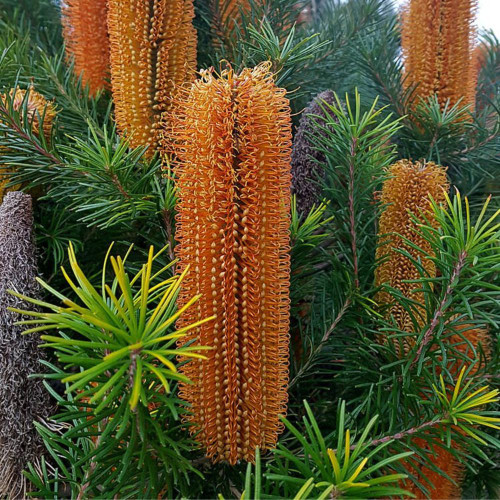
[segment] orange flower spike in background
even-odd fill
[[[449,98],[453,106],[462,98],[461,105],[470,105],[470,111],[474,109],[477,74],[474,54],[476,30],[475,25],[475,16],[477,8],[477,0],[409,0],[402,12],[402,46],[406,78],[404,82],[407,88],[417,85],[416,95],[421,98],[426,99],[436,93],[442,107]]]
[[[382,187],[381,201],[384,206],[379,222],[379,242],[376,253],[377,259],[380,263],[376,271],[375,276],[377,286],[387,283],[392,287],[401,291],[405,296],[423,304],[425,300],[424,293],[412,291],[418,286],[413,283],[405,283],[404,280],[412,280],[420,278],[419,269],[406,257],[397,251],[404,249],[415,258],[421,258],[423,266],[430,277],[435,276],[435,267],[431,260],[426,258],[404,241],[402,236],[427,252],[431,251],[430,245],[415,231],[416,225],[412,217],[419,217],[422,211],[428,217],[430,213],[430,196],[438,203],[445,201],[444,195],[449,187],[445,168],[430,162],[424,163],[401,160],[389,167],[388,178]],[[400,329],[410,332],[414,329],[410,316],[400,304],[396,304],[388,311],[395,319]],[[393,300],[388,292],[382,291],[377,294],[377,302],[382,305],[389,304]]]
[[[56,110],[54,104],[50,102],[41,94],[34,90],[33,85],[29,90],[27,105],[28,120],[32,125],[32,130],[35,135],[39,135],[40,131],[40,127],[39,116],[43,118],[43,134],[46,140],[50,140],[54,120],[56,116]],[[18,88],[10,90],[9,95],[13,103],[13,107],[15,111],[20,111],[23,107],[27,92],[27,90]],[[5,97],[0,97],[5,103]]]
[[[251,9],[250,0],[219,0],[219,2],[222,6],[222,20],[224,24],[235,22],[239,24],[240,20],[240,12],[249,13]],[[260,0],[261,3],[266,0]]]
[[[179,321],[179,328],[203,317],[215,315],[216,320],[188,333],[186,340],[213,347],[205,361],[188,362],[182,371],[193,381],[193,385],[182,385],[180,395],[190,404],[192,429],[214,461],[225,460],[233,464],[242,459],[253,462],[255,447],[266,448],[274,447],[282,427],[279,417],[286,413],[288,369],[289,283],[290,263],[289,252],[291,127],[290,110],[285,90],[276,87],[267,63],[236,75],[228,68],[219,77],[210,71],[203,71],[199,80],[179,98],[171,119],[169,152],[174,154],[178,191],[177,250],[181,269],[190,266],[179,300],[180,308],[194,295],[201,295],[200,300]]]
[[[120,132],[129,138],[131,147],[149,146],[149,156],[153,155],[159,138],[157,133],[165,113],[169,108],[174,92],[184,84],[194,79],[196,67],[196,33],[192,24],[194,16],[193,0],[155,0],[148,2],[137,0],[108,0],[108,21],[111,49],[111,77],[116,121]]]
[[[109,41],[107,27],[107,0],[63,0],[61,6],[64,38],[66,46],[66,53],[69,60],[74,60],[74,67],[75,73],[78,77],[82,76],[83,85],[89,85],[90,94],[94,95],[108,85],[107,80],[109,76]]]
[[[29,91],[28,98],[26,103],[27,115],[27,120],[31,123],[33,134],[40,135],[40,122],[39,117],[43,118],[42,130],[46,141],[50,141],[54,121],[57,113],[54,104],[46,100],[44,96],[37,92],[31,87]],[[28,90],[17,88],[10,90],[9,96],[12,101],[12,105],[15,111],[19,111],[23,108]],[[12,167],[8,168],[3,167],[0,171],[0,202],[2,202],[6,191],[15,191],[20,189],[21,185],[12,186],[6,189],[6,186],[9,182],[9,176],[2,174],[15,171]],[[7,106],[7,100],[5,95],[0,95],[0,100]],[[0,160],[1,158],[1,149],[0,151]]]
[[[436,277],[436,269],[431,260],[422,255],[405,242],[402,236],[428,253],[432,251],[431,246],[419,234],[412,216],[425,215],[428,222],[432,222],[430,211],[430,196],[438,203],[445,201],[444,193],[448,190],[449,186],[444,168],[431,162],[424,163],[401,160],[389,167],[388,178],[384,183],[381,195],[381,201],[385,206],[379,220],[379,245],[377,249],[377,258],[380,262],[375,274],[377,286],[386,283],[422,305],[422,316],[424,312],[424,292],[412,291],[419,286],[415,283],[405,283],[406,280],[415,280],[421,277],[419,270],[409,259],[396,250],[405,250],[416,259],[420,259],[429,278]],[[429,450],[430,458],[434,465],[450,477],[453,481],[421,464],[406,460],[404,462],[408,469],[429,491],[431,499],[460,498],[460,484],[464,474],[464,467],[451,451],[436,444],[431,445],[423,438],[413,437],[412,441],[416,446]],[[478,354],[480,343],[485,354],[489,354],[489,344],[487,331],[467,324],[457,326],[455,333],[448,335],[444,340],[467,358],[474,360]],[[411,332],[415,330],[408,312],[399,304],[390,308],[389,313],[393,316],[401,330]],[[413,481],[409,479],[400,482],[400,487],[412,493],[419,499],[427,498]],[[382,291],[377,294],[377,301],[380,305],[391,303],[390,293]],[[466,361],[459,359],[450,367],[450,372],[458,374]],[[479,367],[478,363],[470,373],[475,374]],[[421,326],[426,323],[426,317],[421,317]],[[452,448],[458,446],[452,441]],[[450,350],[448,356],[452,355]]]

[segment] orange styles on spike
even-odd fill
[[[461,105],[470,105],[472,111],[474,106],[477,75],[475,67],[474,52],[476,31],[475,24],[475,15],[477,7],[477,0],[409,0],[402,14],[402,47],[406,77],[404,81],[407,88],[417,86],[416,95],[425,99],[436,93],[442,107],[449,98],[452,106],[462,99]]]
[[[199,80],[179,98],[171,118],[169,150],[177,158],[174,167],[178,185],[177,249],[181,269],[190,266],[179,300],[180,308],[195,294],[202,297],[179,321],[180,328],[201,318],[215,316],[215,320],[189,333],[186,340],[214,348],[207,352],[208,360],[185,363],[182,370],[194,384],[182,384],[180,394],[190,405],[193,430],[214,461],[225,460],[233,464],[242,459],[253,462],[256,447],[273,448],[282,429],[280,418],[286,411],[288,374],[289,286],[290,262],[289,256],[291,123],[289,103],[284,89],[277,88],[269,71],[270,65],[266,63],[237,75],[229,68],[217,76],[211,71],[203,71]]]
[[[376,256],[379,264],[375,274],[376,285],[388,284],[393,288],[400,290],[406,297],[422,304],[422,310],[419,314],[424,315],[423,305],[425,301],[424,292],[414,291],[418,284],[405,282],[407,280],[415,280],[420,278],[420,270],[407,256],[401,254],[400,250],[405,250],[415,259],[420,259],[428,276],[436,276],[434,263],[424,255],[431,252],[430,244],[416,231],[417,227],[413,217],[418,217],[422,214],[432,221],[430,210],[430,197],[438,203],[445,201],[445,193],[449,186],[444,168],[431,162],[425,163],[401,160],[389,167],[388,178],[384,183],[381,195],[381,201],[385,206],[379,220],[379,238]],[[390,307],[388,314],[392,315],[401,330],[411,332],[414,328],[410,315],[400,303]],[[376,299],[379,304],[386,305],[394,301],[388,291],[381,290],[377,295]],[[411,246],[408,241],[422,249],[424,254]],[[422,317],[422,323],[427,318]]]
[[[464,475],[464,468],[458,459],[447,449],[443,448],[437,444],[429,441],[423,438],[413,437],[411,441],[416,446],[427,451],[429,460],[442,472],[439,472],[415,461],[410,464],[409,461],[405,461],[405,465],[410,473],[416,477],[421,484],[427,488],[430,496],[426,496],[411,478],[401,481],[399,486],[414,495],[416,499],[423,500],[428,498],[433,499],[457,499],[461,498],[461,491],[460,484]],[[444,476],[443,472],[454,481],[452,481]]]
[[[172,97],[177,88],[194,79],[196,67],[196,33],[192,23],[194,15],[193,0],[108,0],[108,21],[110,41],[112,91],[115,104],[115,117],[120,133],[125,134],[129,139],[131,147],[149,146],[149,155],[153,154],[157,145],[159,128],[165,112],[169,109]]]
[[[107,0],[63,0],[61,6],[64,37],[68,59],[74,60],[74,69],[77,76],[82,78],[83,84],[89,86],[90,94],[94,95],[99,90],[107,86],[107,81],[109,70],[109,42],[106,18],[107,14]]]

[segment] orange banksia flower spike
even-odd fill
[[[377,249],[377,258],[380,262],[375,275],[377,285],[387,284],[403,293],[405,297],[413,299],[417,304],[422,304],[421,311],[415,311],[422,316],[419,327],[426,323],[424,304],[425,298],[423,291],[415,291],[419,284],[404,281],[420,279],[420,271],[410,260],[395,249],[406,250],[415,260],[419,259],[429,278],[436,278],[436,269],[431,260],[424,255],[433,253],[431,247],[419,233],[412,215],[418,217],[422,214],[431,224],[430,196],[438,203],[446,201],[444,195],[449,186],[446,175],[446,169],[431,162],[425,163],[401,160],[389,167],[388,178],[384,183],[381,195],[381,201],[385,206],[379,220],[379,245]],[[430,499],[451,499],[460,497],[460,484],[464,474],[464,466],[449,450],[419,437],[412,437],[412,443],[422,449],[426,449],[433,464],[446,474],[451,480],[445,477],[440,473],[414,461],[403,461],[408,469],[428,490]],[[442,340],[453,346],[454,350],[462,354],[464,359],[458,357],[449,368],[451,373],[458,374],[463,366],[477,359],[480,345],[486,357],[490,351],[487,331],[469,324],[460,324]],[[400,304],[394,304],[389,309],[388,314],[392,315],[400,329],[410,333],[415,331],[410,315]],[[400,482],[400,487],[412,493],[419,499],[427,498],[411,478]],[[391,295],[383,290],[377,294],[376,300],[381,305],[388,305],[392,300]],[[411,247],[402,237],[424,250],[420,252]],[[477,362],[469,374],[474,375],[480,366]],[[458,445],[452,441],[452,449]],[[405,352],[398,352],[402,357]]]
[[[185,363],[182,371],[194,384],[182,384],[180,394],[190,405],[192,430],[214,461],[225,460],[233,464],[242,459],[253,462],[256,447],[273,448],[282,429],[279,416],[286,414],[288,373],[289,287],[290,259],[289,255],[291,123],[289,103],[284,89],[277,88],[270,73],[270,65],[266,63],[237,75],[229,68],[217,76],[211,71],[203,71],[200,78],[178,99],[168,132],[178,186],[177,249],[181,269],[191,266],[178,301],[181,308],[195,295],[202,296],[179,321],[179,328],[201,318],[215,316],[215,320],[189,332],[185,340],[214,348],[207,353],[208,360]]]
[[[196,32],[192,24],[194,16],[193,0],[156,0],[145,2],[141,0],[108,0],[108,21],[111,49],[111,76],[116,122],[120,132],[129,138],[131,147],[149,146],[149,155],[153,154],[158,142],[158,131],[165,112],[168,111],[174,91],[185,83],[194,80],[196,67]]]
[[[431,499],[456,499],[461,498],[461,483],[465,474],[465,467],[457,457],[452,454],[450,450],[442,447],[437,444],[431,444],[422,438],[414,437],[411,441],[416,446],[428,450],[430,459],[435,466],[447,475],[450,479],[422,464],[404,462],[409,470],[429,491]],[[459,358],[455,361],[448,363],[449,372],[457,378],[463,366],[473,365],[467,375],[472,378],[484,364],[484,359],[479,358],[480,348],[485,358],[489,358],[491,351],[491,341],[487,330],[470,324],[460,324],[455,329],[456,333],[447,336],[442,340],[462,354],[465,359]],[[408,479],[401,482],[400,487],[414,494],[416,499],[423,499],[427,498],[412,480]],[[451,445],[452,449],[458,449],[458,444],[452,440]]]
[[[52,131],[54,120],[56,116],[56,110],[54,104],[48,101],[43,95],[37,92],[32,85],[29,90],[28,99],[26,104],[27,108],[28,120],[32,125],[33,134],[40,135],[40,124],[39,117],[43,117],[43,134],[46,140],[49,141]],[[9,95],[12,100],[14,110],[19,111],[23,108],[24,102],[26,98],[27,90],[18,88],[10,90]],[[5,96],[0,97],[6,106],[6,100]]]
[[[403,489],[413,494],[415,499],[422,500],[426,500],[427,498],[439,500],[447,499],[448,500],[461,498],[461,491],[460,484],[464,475],[464,468],[460,461],[448,450],[423,438],[412,437],[412,444],[429,452],[428,458],[438,469],[446,474],[453,482],[448,479],[441,473],[415,461],[411,464],[405,463],[410,473],[416,477],[429,491],[429,496],[426,496],[418,486],[410,479],[403,480],[399,486]]]
[[[430,219],[430,196],[438,203],[443,202],[449,185],[444,168],[431,162],[425,163],[401,160],[390,166],[381,194],[381,201],[384,206],[379,222],[379,240],[376,255],[379,265],[375,274],[377,286],[387,283],[393,288],[400,290],[404,295],[423,305],[425,301],[424,292],[412,291],[419,286],[414,283],[406,283],[405,280],[415,280],[420,278],[419,269],[409,259],[397,251],[404,249],[415,259],[421,259],[424,268],[429,276],[435,276],[435,267],[431,260],[422,255],[405,241],[403,237],[428,253],[431,252],[430,244],[418,233],[413,216],[419,217],[421,213]],[[404,331],[412,332],[414,328],[410,315],[400,304],[394,304],[387,313],[393,316],[399,328]],[[376,300],[381,305],[386,305],[393,301],[389,292],[383,290],[377,294]]]
[[[449,100],[453,106],[462,98],[461,105],[470,105],[470,111],[474,109],[477,74],[474,53],[476,32],[475,23],[475,15],[477,8],[477,0],[409,0],[402,12],[402,47],[406,77],[404,82],[407,87],[417,86],[416,93],[418,97],[426,99],[436,93],[442,106]]]
[[[63,0],[61,6],[64,37],[68,59],[73,60],[75,73],[78,77],[82,76],[83,85],[89,85],[90,94],[95,95],[97,91],[106,87],[109,74],[109,42],[107,26],[107,0]]]
[[[246,14],[250,12],[251,8],[249,0],[212,0],[212,9],[214,17],[213,22],[217,32],[217,35],[221,37],[228,36],[236,26],[239,26],[241,22],[241,14],[242,12]]]
[[[57,112],[53,103],[46,100],[44,96],[37,92],[31,86],[26,103],[27,118],[32,128],[32,132],[36,135],[40,135],[40,122],[39,118],[43,118],[42,130],[44,138],[48,141],[51,139],[53,125]],[[28,90],[17,88],[10,90],[9,97],[12,102],[12,106],[15,111],[22,111]],[[17,191],[21,186],[16,186],[6,187],[9,181],[9,176],[5,175],[8,171],[13,172],[13,168],[7,168],[3,167],[0,171],[0,202],[2,201],[6,191]],[[0,95],[0,100],[5,107],[8,107],[8,100],[6,95]],[[2,153],[0,147],[0,161]]]

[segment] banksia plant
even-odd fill
[[[330,90],[326,90],[317,95],[303,112],[297,131],[294,138],[292,153],[292,191],[296,196],[298,212],[305,216],[309,213],[314,204],[319,204],[322,189],[321,182],[324,177],[324,171],[326,159],[324,153],[313,147],[313,136],[321,136],[326,137],[326,133],[320,128],[326,126],[324,121],[333,119],[333,113],[327,116],[328,112],[325,108],[325,103],[331,105],[335,104],[335,94]]]
[[[0,497],[25,498],[28,487],[26,479],[22,473],[29,463],[38,464],[44,448],[42,440],[33,422],[42,422],[48,418],[52,411],[49,395],[40,378],[29,378],[42,370],[38,336],[34,335],[22,335],[23,329],[15,323],[27,318],[8,309],[26,305],[22,300],[10,294],[9,290],[32,296],[38,296],[36,257],[32,231],[33,221],[31,199],[29,195],[19,192],[8,192],[0,209],[0,471]]]
[[[439,471],[429,468],[423,463],[406,463],[410,473],[429,490],[430,498],[441,499],[448,499],[461,498],[461,483],[465,474],[465,466],[450,450],[423,438],[413,437],[411,440],[412,446],[425,450],[429,453],[429,458]],[[479,352],[480,348],[487,359],[490,353],[490,340],[487,330],[470,324],[462,324],[455,328],[456,332],[446,336],[443,341],[464,357],[471,360],[471,363],[462,358],[448,364],[449,372],[457,378],[463,367],[469,367],[474,362],[468,373],[469,377],[474,376],[482,366]],[[415,483],[408,479],[400,482],[400,487],[411,493],[418,499],[423,499],[427,498]],[[452,440],[451,445],[452,450],[458,448],[458,444]]]
[[[256,447],[263,449],[273,447],[282,428],[280,417],[286,413],[288,375],[290,174],[291,128],[290,109],[285,90],[276,87],[267,62],[253,69],[246,69],[237,75],[229,68],[216,77],[213,71],[203,71],[199,80],[178,99],[170,129],[170,152],[174,153],[178,192],[177,251],[181,269],[191,266],[178,302],[180,308],[196,294],[200,299],[178,323],[179,329],[200,318],[214,316],[216,320],[189,333],[186,340],[212,347],[206,361],[186,363],[183,372],[194,384],[182,384],[180,395],[190,405],[192,430],[214,461],[224,460],[233,464],[242,459],[253,462]]]
[[[27,120],[31,124],[33,133],[40,136],[41,131],[48,142],[51,136],[54,120],[56,116],[56,109],[53,103],[46,100],[44,96],[30,87],[29,94],[27,90],[18,88],[10,90],[9,95],[14,111],[23,111],[24,106],[26,106]],[[8,106],[8,100],[6,95],[0,96],[4,106]],[[40,117],[43,118],[42,130],[40,130]]]
[[[390,306],[387,312],[388,316],[392,316],[401,331],[413,332],[415,328],[411,316],[419,317],[421,324],[425,323],[425,292],[413,290],[419,285],[407,281],[421,278],[421,272],[411,259],[401,253],[403,249],[416,260],[421,260],[421,264],[427,276],[434,277],[436,272],[434,263],[424,253],[432,253],[431,245],[417,230],[417,224],[414,218],[424,216],[432,221],[430,198],[439,204],[445,201],[445,194],[449,188],[445,168],[430,162],[413,162],[403,159],[393,164],[387,172],[388,176],[383,186],[380,199],[384,207],[379,220],[379,238],[376,256],[379,263],[375,275],[376,283],[379,287],[385,284],[400,291],[405,297],[421,305],[412,316],[399,302]],[[393,300],[391,294],[382,288],[375,298],[379,305],[389,305]],[[424,251],[416,250],[413,245]]]
[[[33,134],[38,135],[42,132],[46,141],[50,141],[54,120],[56,116],[56,109],[53,103],[46,100],[42,94],[36,92],[32,86],[29,91],[19,88],[11,89],[8,95],[1,95],[0,100],[2,105],[7,108],[11,105],[14,111],[21,112],[23,120],[25,119],[31,125]],[[9,182],[9,173],[12,173],[15,169],[3,166],[0,171],[0,202],[2,201],[6,191],[19,189],[21,186],[17,185],[9,188],[6,187]],[[0,147],[0,162],[2,152]],[[40,125],[40,118],[42,118],[42,125]]]
[[[67,57],[70,61],[74,61],[74,70],[76,75],[82,78],[83,85],[88,85],[90,94],[94,95],[101,89],[107,86],[107,82],[109,71],[109,40],[107,26],[107,0],[64,0],[61,5],[64,37]]]
[[[412,315],[400,304],[392,305],[387,312],[394,318],[399,329],[411,333],[428,322],[425,316],[425,294],[418,283],[407,282],[421,278],[421,270],[406,256],[399,252],[404,251],[421,264],[425,272],[425,278],[436,278],[436,267],[427,255],[432,255],[431,245],[418,230],[418,218],[425,217],[427,225],[434,222],[430,202],[431,197],[438,204],[444,201],[448,186],[445,169],[431,162],[425,163],[400,160],[391,166],[381,194],[381,200],[385,207],[379,221],[379,244],[376,257],[381,260],[375,274],[377,285],[387,284],[418,304]],[[460,498],[460,484],[464,475],[464,466],[451,450],[458,446],[453,439],[449,449],[422,437],[414,437],[410,440],[413,446],[428,452],[428,458],[440,471],[429,468],[423,463],[404,461],[410,473],[429,490],[430,498]],[[456,358],[448,364],[450,373],[458,375],[461,369],[478,359],[480,346],[486,355],[489,351],[488,332],[471,324],[460,324],[444,334],[443,341],[453,349],[448,352],[448,357]],[[410,492],[417,498],[427,498],[414,481],[409,479],[400,482],[400,487]],[[378,304],[388,304],[392,301],[390,293],[383,290],[377,294]],[[476,374],[480,366],[476,361],[468,375]],[[417,318],[418,325],[413,324],[412,318]],[[405,353],[409,346],[407,340],[404,347]],[[405,354],[398,350],[401,357]]]
[[[230,37],[233,30],[241,25],[241,14],[248,14],[251,10],[251,5],[249,0],[211,0],[211,7],[213,15],[213,24],[216,37],[226,40]],[[219,42],[216,39],[216,46]]]
[[[158,130],[164,113],[169,109],[172,97],[177,88],[194,79],[196,67],[196,33],[192,23],[194,15],[193,0],[155,0],[151,2],[145,2],[141,0],[108,0],[108,21],[110,41],[111,76],[113,97],[115,104],[115,117],[119,131],[129,137],[130,147],[149,146],[149,155],[153,154],[158,141]]]
[[[416,87],[416,96],[426,99],[436,94],[442,107],[449,100],[452,106],[462,99],[461,105],[470,105],[470,111],[474,109],[477,74],[475,66],[474,52],[476,31],[475,26],[475,14],[477,7],[477,0],[409,0],[402,14],[402,47],[406,77],[404,83],[406,87]]]

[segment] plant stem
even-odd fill
[[[354,279],[355,288],[359,290],[359,278],[357,248],[357,237],[355,225],[354,189],[354,168],[355,170],[354,160],[356,153],[357,138],[353,137],[351,144],[350,154],[351,158],[349,164],[349,213],[350,223],[351,245],[353,257]]]
[[[371,446],[375,446],[394,440],[399,440],[406,437],[417,433],[424,429],[428,428],[433,427],[439,424],[443,420],[431,420],[417,426],[401,432],[388,436],[379,439],[373,440],[367,445]],[[353,450],[356,448],[356,444],[352,445],[350,449]]]
[[[435,312],[431,322],[423,337],[418,349],[415,357],[410,366],[410,370],[417,364],[425,347],[430,341],[439,322],[444,313],[446,306],[446,304],[453,291],[453,287],[463,268],[467,257],[467,251],[462,250],[454,267],[446,290],[442,299],[438,307]]]
[[[175,255],[173,249],[173,230],[171,220],[171,214],[169,210],[165,209],[161,211],[163,225],[166,233],[166,236],[169,248],[168,249],[168,253],[171,260],[175,260]]]
[[[315,358],[319,353],[323,346],[323,345],[328,339],[332,332],[333,332],[351,304],[351,299],[352,298],[348,297],[340,309],[338,313],[329,327],[325,332],[320,343],[313,351],[304,365],[302,365],[295,377],[290,381],[289,385],[289,389],[295,385],[298,381],[304,374],[313,362]],[[343,362],[345,360],[337,360]]]

